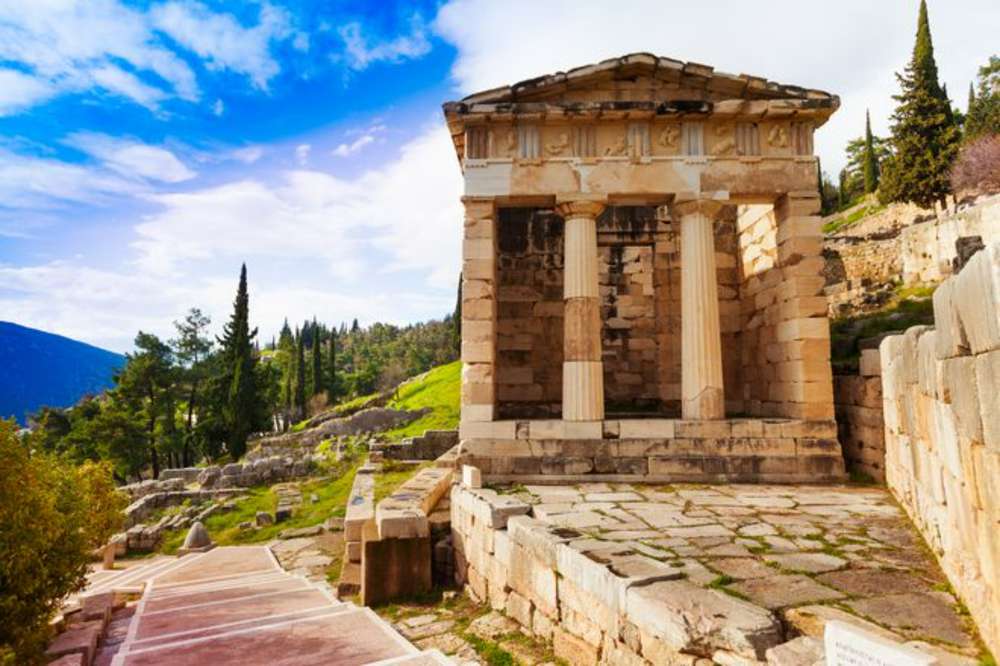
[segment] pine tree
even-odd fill
[[[360,326],[357,318],[356,317],[353,321],[350,332],[353,334],[360,332]]]
[[[228,390],[223,408],[223,417],[227,435],[226,443],[230,454],[235,461],[245,453],[247,439],[258,424],[263,410],[255,373],[255,358],[253,352],[253,343],[258,330],[250,330],[248,306],[247,273],[245,263],[242,267],[233,313],[225,326],[220,343],[228,376]]]
[[[995,134],[1000,134],[1000,57],[992,56],[988,64],[980,68],[978,74],[978,90],[974,91],[970,84],[969,107],[966,114],[965,133],[965,141],[970,142],[980,137]]]
[[[928,19],[926,1],[921,0],[916,39],[912,57],[903,74],[896,74],[902,90],[900,95],[894,96],[898,104],[893,116],[892,141],[894,153],[883,170],[880,195],[883,200],[912,202],[929,209],[936,201],[943,203],[950,190],[950,171],[957,151],[959,135],[951,114],[951,106],[939,82]]]
[[[871,129],[870,114],[866,109],[866,121],[863,172],[864,182],[864,189],[866,194],[870,194],[876,191],[878,184],[879,175],[877,158],[875,152],[873,136]]]
[[[313,326],[311,353],[312,375],[312,383],[310,392],[310,396],[315,396],[323,391],[323,384],[322,361],[320,335],[318,326],[314,317]]]
[[[296,370],[295,381],[294,405],[301,415],[305,414],[306,391],[306,370],[304,350],[304,336],[303,332],[297,331],[296,360],[295,366]]]

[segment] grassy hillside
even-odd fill
[[[385,437],[392,440],[421,435],[425,430],[436,429],[453,429],[458,427],[460,407],[461,362],[457,361],[431,369],[401,386],[396,397],[387,406],[398,409],[416,410],[429,407],[431,411],[419,419],[405,426],[386,432]]]

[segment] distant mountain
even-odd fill
[[[111,386],[113,373],[125,364],[124,356],[61,336],[7,322],[0,321],[0,418],[15,417],[22,425],[26,423],[28,414],[43,406],[65,407],[73,405],[84,395],[97,393]]]

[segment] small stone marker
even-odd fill
[[[827,666],[930,666],[938,663],[937,659],[932,656],[860,629],[850,624],[838,621],[830,621],[825,624],[824,641]]]
[[[181,555],[199,552],[205,552],[213,548],[215,545],[212,541],[204,525],[200,521],[196,521],[190,528],[183,545],[177,552]]]
[[[481,470],[478,468],[468,465],[463,465],[462,472],[462,486],[471,489],[477,489],[482,487]]]

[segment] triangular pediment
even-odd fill
[[[735,99],[758,100],[793,99],[837,99],[827,92],[771,82],[764,78],[745,74],[735,75],[716,71],[710,66],[660,57],[647,53],[635,53],[562,72],[533,78],[510,85],[469,95],[460,101],[464,105],[542,102],[552,104],[574,104],[606,101],[627,102],[721,101]]]

